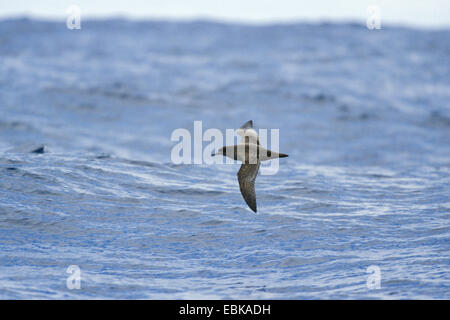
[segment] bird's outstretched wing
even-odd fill
[[[256,199],[255,188],[255,181],[260,165],[259,161],[255,164],[249,164],[243,163],[237,175],[239,183],[241,193],[244,199],[250,208],[256,213],[257,211]]]
[[[259,137],[257,133],[253,128],[253,124],[252,120],[249,120],[240,127],[236,132],[243,138],[241,143],[242,143],[246,144],[251,143],[259,145]]]

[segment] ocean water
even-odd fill
[[[386,26],[379,30],[368,30],[363,24],[293,24],[260,26],[196,21],[190,22],[107,20],[82,22],[82,30],[68,30],[64,22],[12,19],[0,21],[0,298],[7,299],[358,299],[450,299],[450,30],[425,30]],[[170,155],[174,144],[170,136],[177,127],[193,131],[194,120],[202,121],[203,130],[237,128],[251,118],[256,128],[280,129],[280,151],[289,154],[275,175],[259,175],[256,181],[258,213],[250,212],[240,194],[236,176],[239,165],[173,164]],[[70,289],[67,284],[70,265],[79,266],[81,289]]]

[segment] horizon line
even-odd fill
[[[313,24],[317,25],[324,24],[333,24],[340,25],[351,24],[365,26],[365,21],[353,18],[301,18],[269,19],[253,19],[231,18],[208,15],[176,16],[159,16],[155,15],[151,16],[132,15],[121,13],[104,15],[87,14],[82,16],[82,21],[95,21],[124,20],[138,22],[152,21],[165,22],[178,22],[182,23],[197,22],[207,22],[221,24],[232,24],[237,25],[260,26],[289,25],[300,24]],[[67,17],[52,15],[45,15],[25,13],[17,13],[19,14],[0,15],[0,22],[11,20],[15,20],[26,19],[45,22],[65,22]],[[413,29],[435,31],[450,31],[450,24],[446,25],[413,24],[406,22],[387,21],[383,23],[380,30],[387,29],[382,26],[387,26],[391,28],[398,28]]]

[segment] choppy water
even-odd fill
[[[306,24],[251,26],[205,22],[136,22],[117,20],[82,22],[82,30],[67,30],[64,23],[20,19],[0,21],[0,298],[149,298],[316,299],[339,298],[450,298],[450,189],[450,32],[387,27],[373,32],[357,24]],[[203,120],[203,128],[235,128],[252,118],[257,128],[280,128],[280,150],[290,156],[280,161],[280,170],[275,176],[259,176],[256,183],[258,214],[249,211],[242,198],[235,178],[239,165],[173,165],[170,160],[172,130],[179,128],[193,129],[193,120]],[[69,290],[66,286],[68,265],[78,265],[81,270],[81,290]],[[381,268],[381,289],[369,289],[366,284],[369,265]],[[41,145],[45,145],[45,153],[31,153]]]

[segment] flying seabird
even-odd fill
[[[242,138],[241,143],[233,146],[226,146],[219,149],[217,153],[213,153],[212,156],[221,155],[243,162],[237,174],[241,193],[248,206],[256,213],[257,211],[255,188],[255,180],[260,166],[260,162],[278,158],[288,157],[288,155],[271,151],[261,146],[257,132],[253,128],[253,123],[250,119],[236,131]]]

